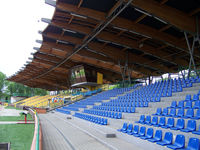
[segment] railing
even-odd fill
[[[41,127],[39,122],[39,118],[37,114],[37,112],[36,112],[31,109],[29,109],[30,114],[31,114],[35,121],[35,125],[34,136],[32,141],[31,150],[42,150],[42,136]]]

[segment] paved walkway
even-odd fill
[[[26,112],[27,114],[27,111],[26,110],[22,110],[10,109],[5,109],[4,106],[1,106],[0,109],[0,116],[20,116],[21,111],[22,112]]]
[[[42,125],[43,143],[43,149],[46,150],[109,150],[110,148],[106,146],[94,138],[80,130],[69,124],[64,122],[62,119],[57,118],[51,114],[41,114],[40,116],[39,114],[41,125]]]
[[[98,125],[69,115],[66,115],[61,113],[55,112],[56,113],[40,114],[39,116],[41,123],[42,127],[43,139],[43,149],[46,150],[105,150],[109,149],[114,150],[157,150],[163,149],[163,150],[167,149],[167,148],[141,139],[133,136],[128,136],[125,134],[118,132],[109,125],[105,126]],[[118,136],[115,138],[106,138],[106,133],[114,133]],[[67,119],[67,116],[73,118],[71,119]],[[130,137],[127,139],[125,138]]]

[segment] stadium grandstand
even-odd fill
[[[31,150],[105,150],[109,149],[116,150],[154,150],[177,149],[200,150],[200,58],[200,34],[199,29],[200,25],[200,1],[196,0],[97,0],[46,0],[45,3],[56,9],[52,18],[42,18],[41,20],[49,25],[44,30],[39,32],[44,40],[35,40],[42,45],[34,48],[35,52],[23,68],[11,76],[7,80],[23,84],[33,88],[41,88],[50,91],[57,91],[56,94],[30,97],[8,105],[18,108],[25,109],[33,116],[29,123],[34,122],[34,133],[32,139]]]

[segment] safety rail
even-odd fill
[[[32,116],[35,121],[35,125],[34,136],[32,141],[31,150],[42,150],[42,132],[39,120],[39,118],[36,111],[33,110],[29,108],[29,112]]]

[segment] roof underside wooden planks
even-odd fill
[[[188,67],[190,56],[184,37],[183,31],[188,32],[190,42],[196,32],[196,15],[199,15],[200,9],[200,2],[192,0],[190,1],[185,0],[181,1],[175,0],[135,0],[124,10],[105,28],[91,41],[77,53],[70,57],[75,48],[81,45],[84,41],[102,21],[105,21],[107,16],[120,5],[121,1],[111,0],[99,0],[94,2],[93,0],[57,0],[56,3],[48,0],[47,3],[51,3],[55,8],[55,12],[51,20],[43,19],[48,25],[44,31],[40,32],[43,37],[42,45],[33,55],[33,59],[27,64],[25,68],[9,78],[8,80],[24,84],[33,87],[38,87],[50,90],[59,90],[71,88],[68,78],[70,68],[77,65],[82,64],[91,66],[96,70],[101,71],[104,75],[105,81],[114,82],[121,79],[121,73],[119,63],[123,66],[126,62],[131,70],[131,78],[141,78],[152,75],[154,76],[169,72],[177,72],[179,67]],[[200,53],[196,48],[194,51],[194,58],[197,64],[199,64]],[[69,57],[67,61],[61,64],[59,63]],[[124,5],[129,0],[123,0]]]

